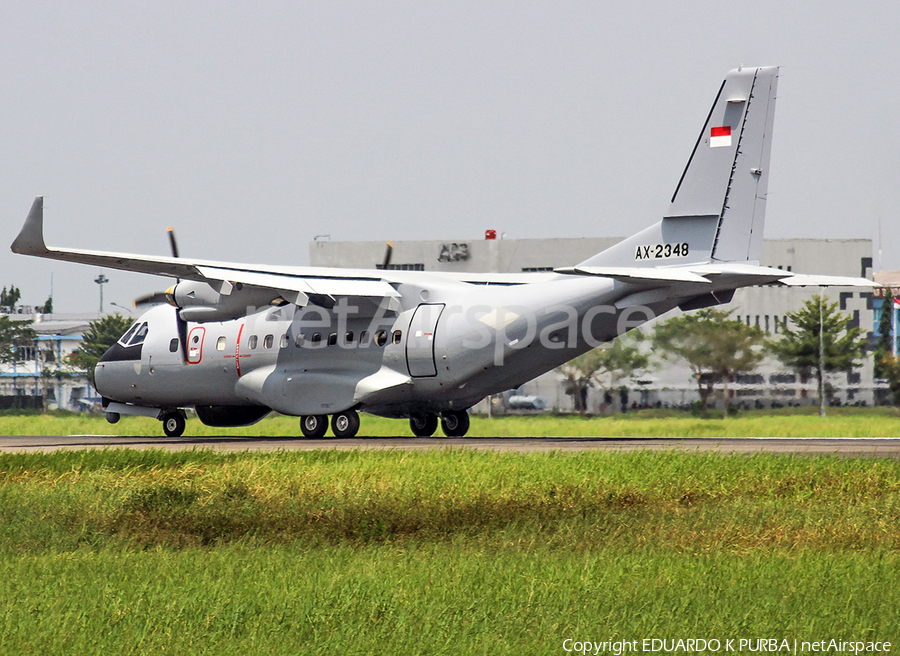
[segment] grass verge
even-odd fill
[[[512,454],[463,451],[413,452],[326,451],[243,454],[114,450],[0,455],[0,651],[6,653],[276,653],[528,654],[562,653],[562,640],[641,639],[645,637],[765,637],[888,640],[900,637],[900,461],[758,455],[747,457],[661,452],[612,453],[598,452]]]
[[[787,411],[749,411],[730,419],[705,419],[673,411],[639,411],[608,417],[590,417],[542,415],[487,418],[473,415],[469,437],[893,437],[900,436],[900,412],[895,408],[874,408],[831,408],[826,418],[819,418],[814,409],[791,409]],[[103,417],[68,413],[0,414],[0,435],[69,435],[88,434],[105,435],[162,436],[160,421],[139,417],[124,417],[115,425],[108,424]],[[272,415],[251,427],[224,429],[205,426],[196,419],[188,420],[186,436],[300,437],[299,419]],[[387,419],[363,414],[360,435],[376,437],[412,436],[407,420]]]

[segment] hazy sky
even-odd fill
[[[489,227],[511,238],[625,236],[661,218],[725,72],[740,65],[781,65],[766,228],[766,237],[877,238],[881,219],[884,269],[900,268],[900,74],[900,2],[486,2],[153,2],[138,3],[0,2],[0,210],[2,214],[0,285],[19,285],[25,303],[40,304],[48,296],[52,272],[57,312],[93,310],[98,306],[97,269],[12,255],[7,251],[36,195],[44,195],[47,242],[57,246],[168,254],[165,227],[175,226],[183,256],[274,264],[307,264],[308,241],[325,232],[335,240],[480,239]],[[169,286],[166,279],[107,270],[106,300],[128,305],[140,293]]]

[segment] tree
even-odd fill
[[[669,319],[656,327],[653,337],[654,347],[668,356],[678,357],[686,361],[697,381],[702,411],[705,415],[708,401],[716,383],[723,382],[725,416],[728,417],[729,403],[728,381],[731,377],[755,370],[765,356],[767,343],[763,332],[757,327],[748,326],[739,320],[730,318],[731,311],[709,308]]]
[[[44,305],[36,307],[35,311],[45,314],[53,314],[53,303],[52,296],[48,296],[47,300],[45,301]]]
[[[900,405],[900,358],[894,357],[892,353],[888,352],[881,356],[880,361],[875,361],[880,368],[880,376],[887,380],[895,405]]]
[[[565,378],[565,392],[573,397],[576,409],[583,415],[587,413],[587,390],[597,385],[606,391],[612,390],[620,380],[648,367],[650,357],[635,348],[626,345],[617,337],[608,348],[598,348],[577,357],[557,369]]]
[[[848,327],[849,317],[838,310],[837,303],[829,303],[822,296],[816,295],[804,303],[801,309],[793,313],[788,313],[787,317],[794,326],[786,325],[781,339],[773,344],[773,349],[779,360],[805,377],[814,375],[818,384],[820,415],[825,417],[825,399],[824,380],[827,373],[837,371],[849,371],[860,364],[856,361],[865,355],[866,341],[861,327]]]
[[[68,363],[73,366],[86,372],[94,385],[94,370],[100,358],[125,332],[130,327],[132,320],[119,314],[112,314],[91,322],[83,335],[81,344],[77,350],[68,356]]]
[[[894,340],[892,320],[894,311],[893,307],[894,301],[891,289],[887,288],[885,296],[882,301],[881,313],[878,325],[878,331],[879,335],[875,343],[874,356],[874,376],[878,378],[887,378],[887,369],[884,368],[890,366],[885,359],[885,356],[893,354],[892,339]]]
[[[6,315],[0,315],[0,362],[5,363],[20,362],[24,360],[22,347],[33,346],[37,336],[32,327],[32,321],[22,321],[12,320]]]
[[[5,287],[2,288],[2,292],[0,292],[0,306],[4,307],[13,308],[17,305],[19,300],[21,297],[21,292],[16,286],[10,286],[9,290]]]

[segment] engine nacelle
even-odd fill
[[[183,320],[193,322],[225,321],[241,317],[257,308],[269,305],[281,298],[278,292],[270,289],[247,286],[241,284],[224,282],[211,284],[197,281],[181,281],[171,290],[171,297],[174,305],[179,308],[179,315]]]

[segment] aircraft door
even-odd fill
[[[206,329],[200,325],[191,329],[188,338],[187,362],[190,364],[198,364],[202,361],[203,347],[203,342],[205,337]]]
[[[445,304],[421,304],[417,308],[410,322],[407,336],[406,353],[409,374],[414,377],[431,377],[437,374],[434,349],[434,337],[437,324]]]

